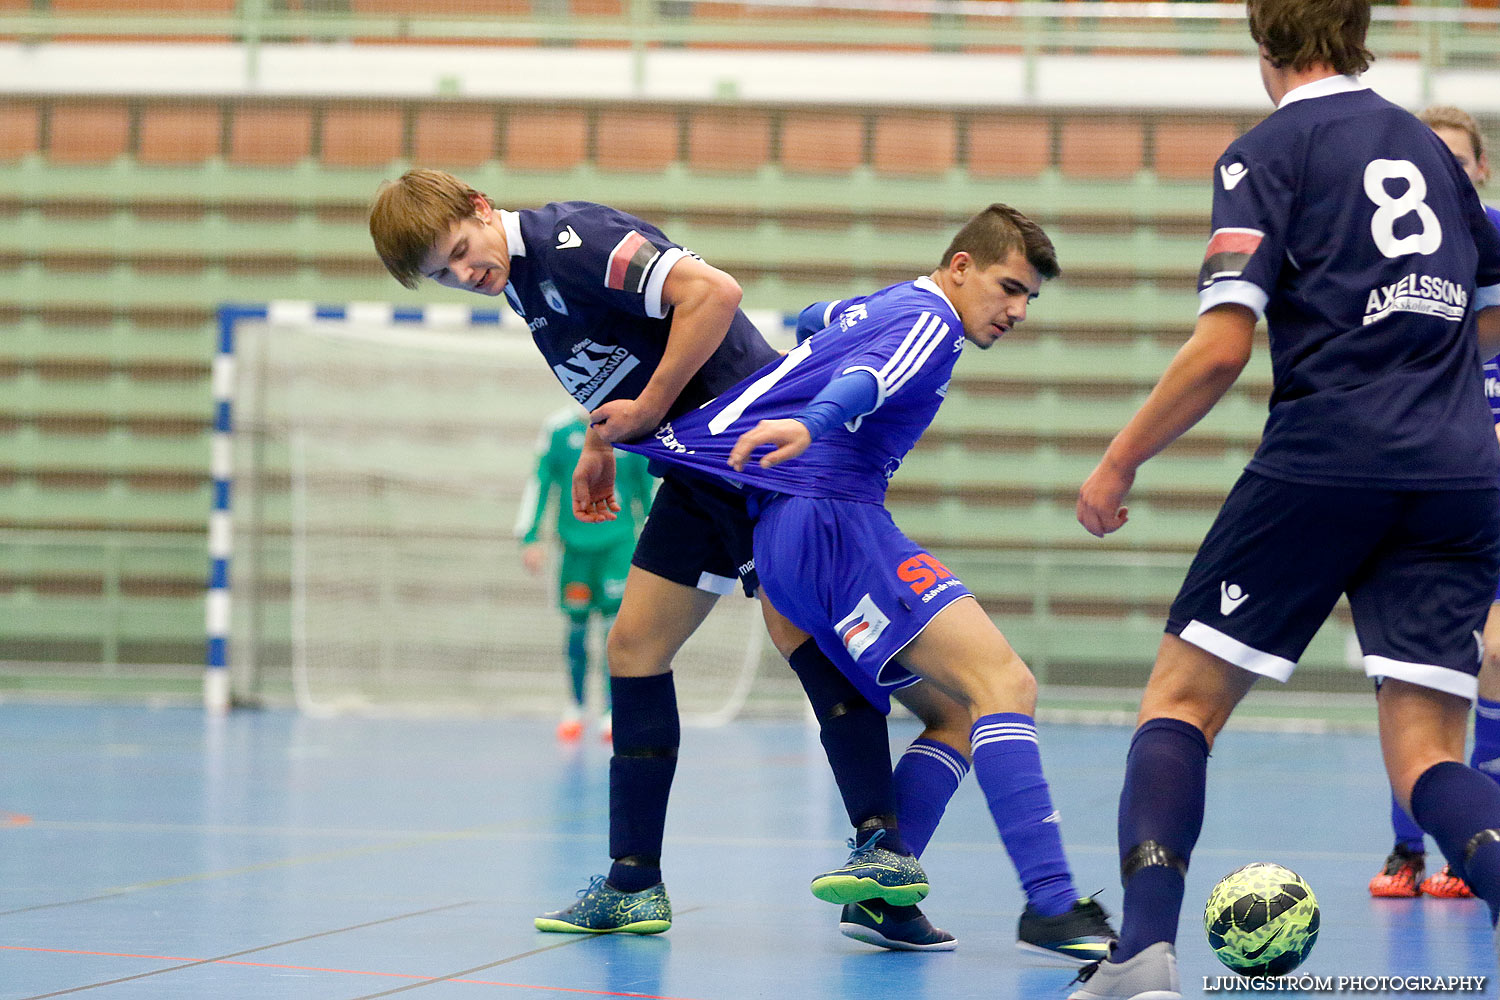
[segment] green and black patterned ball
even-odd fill
[[[1274,863],[1256,862],[1240,868],[1223,877],[1209,894],[1204,917],[1209,945],[1226,967],[1244,976],[1281,976],[1298,967],[1310,952],[1319,934],[1320,916],[1317,900],[1308,884],[1293,871]]]

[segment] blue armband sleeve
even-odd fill
[[[791,417],[807,425],[812,438],[816,439],[837,425],[848,423],[874,410],[878,405],[880,396],[876,376],[868,370],[861,369],[846,372],[836,377],[802,410]]]
[[[806,308],[799,314],[796,325],[796,342],[800,344],[814,334],[819,332],[828,326],[828,318],[842,300],[816,302]]]

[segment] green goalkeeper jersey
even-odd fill
[[[633,546],[638,529],[651,505],[655,482],[647,471],[647,461],[640,455],[615,450],[616,467],[615,492],[621,507],[616,520],[599,523],[584,523],[573,517],[571,503],[571,478],[583,445],[586,429],[584,414],[570,408],[553,415],[543,426],[538,437],[536,467],[523,495],[514,534],[524,545],[536,542],[554,491],[557,495],[555,533],[564,548],[577,551],[595,551],[619,545]]]

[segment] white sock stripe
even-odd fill
[[[1487,708],[1476,703],[1475,710],[1476,714],[1490,720],[1500,720],[1500,707],[1492,708]]]
[[[903,757],[909,754],[932,758],[942,763],[954,776],[959,783],[970,768],[967,761],[931,747],[926,746],[912,745],[903,753]]]
[[[1034,736],[1036,732],[1036,726],[1018,723],[993,723],[989,724],[977,725],[971,730],[971,737],[977,737],[992,733],[1027,733]]]
[[[1038,740],[1034,734],[1016,734],[1014,735],[994,735],[977,737],[972,740],[972,747],[975,751],[982,747],[1001,742],[1016,741],[1027,742],[1038,745]]]

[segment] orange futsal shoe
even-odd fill
[[[1369,884],[1369,891],[1373,898],[1415,898],[1419,893],[1425,870],[1425,852],[1411,852],[1398,845],[1386,860],[1382,871],[1372,878]]]
[[[1464,881],[1453,873],[1450,866],[1445,864],[1441,870],[1422,881],[1419,888],[1423,894],[1438,898],[1453,899],[1473,897],[1473,892]]]

